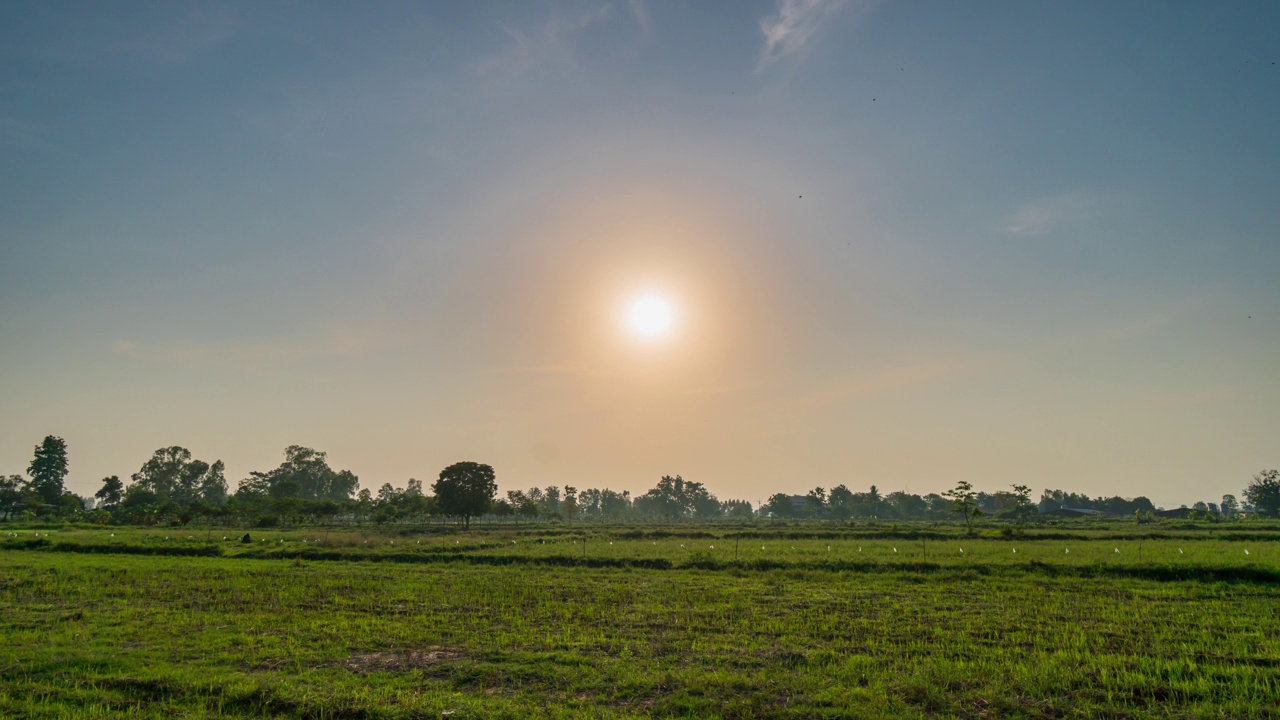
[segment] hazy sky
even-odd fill
[[[1280,10],[1276,2],[861,2],[857,0],[355,3],[244,2],[63,3],[10,1],[0,11],[0,473],[23,472],[44,434],[69,441],[72,491],[91,494],[106,474],[131,475],[157,447],[181,444],[203,460],[224,459],[231,482],[277,465],[287,444],[315,446],[371,487],[433,477],[451,461],[492,463],[502,489],[553,484],[643,491],[666,473],[704,482],[718,496],[751,499],[823,486],[936,492],[964,479],[989,492],[1017,483],[1181,504],[1239,491],[1256,471],[1280,464]],[[645,340],[627,327],[627,304],[644,295],[663,296],[676,313],[671,333]]]

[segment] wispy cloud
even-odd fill
[[[1100,211],[1097,195],[1087,191],[1073,191],[1044,198],[1025,204],[1003,221],[1000,228],[1002,232],[1010,235],[1030,237],[1048,233],[1066,223],[1095,217]]]
[[[483,61],[479,68],[483,75],[513,75],[545,67],[572,68],[576,63],[576,49],[583,32],[593,25],[607,20],[612,14],[612,5],[604,5],[575,15],[555,14],[540,24],[530,27],[516,27],[504,23],[501,28],[511,41],[502,52]]]
[[[776,14],[767,17],[759,23],[765,40],[756,72],[761,72],[785,58],[798,58],[804,55],[822,24],[849,0],[779,0]]]
[[[579,45],[588,31],[612,31],[616,38],[622,38],[622,42],[613,44],[616,51],[627,53],[652,35],[655,26],[646,0],[626,0],[624,9],[619,11],[615,3],[608,2],[574,13],[556,12],[542,22],[525,26],[517,26],[504,23],[500,26],[510,41],[502,51],[481,61],[478,65],[479,73],[490,76],[519,75],[542,69],[573,70],[579,65]],[[639,40],[634,39],[638,29]]]
[[[647,38],[652,35],[654,28],[653,20],[645,0],[628,0],[628,7],[632,17],[636,24],[640,29],[643,36]]]

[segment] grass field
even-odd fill
[[[1280,534],[1263,526],[1206,530],[1046,529],[1015,536],[962,537],[951,526],[896,528],[487,528],[465,533],[448,528],[249,530],[251,543],[238,542],[246,530],[84,528],[0,530],[0,717],[192,717],[427,718],[620,717],[1280,718]]]

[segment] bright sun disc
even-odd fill
[[[674,313],[671,304],[663,298],[655,296],[648,296],[635,300],[630,307],[628,316],[632,330],[645,337],[656,337],[666,333],[671,327]]]

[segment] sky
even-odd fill
[[[69,490],[90,495],[107,475],[132,475],[157,448],[181,444],[203,461],[224,460],[230,482],[278,465],[286,445],[314,446],[369,487],[432,479],[452,461],[493,464],[501,490],[556,484],[644,491],[667,473],[702,482],[719,497],[752,500],[824,486],[937,493],[964,479],[991,493],[1015,483],[1101,495],[1145,496],[1168,507],[1240,492],[1254,473],[1280,463],[1280,4],[1268,3],[779,0],[296,3],[291,1],[69,3],[11,1],[0,10],[0,474],[23,473],[45,434],[69,442]],[[664,303],[673,316],[668,331],[645,337],[629,325],[629,308],[642,297]]]

